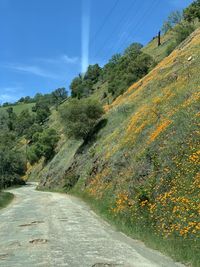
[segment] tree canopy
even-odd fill
[[[82,100],[75,99],[70,100],[65,106],[61,107],[59,111],[67,135],[76,139],[85,139],[90,131],[95,125],[98,120],[99,119],[100,119],[103,114],[103,109],[101,105],[96,101],[88,99],[80,99]]]
[[[197,0],[195,1],[188,7],[184,10],[184,19],[189,22],[191,22],[196,19],[200,20],[200,0]]]
[[[72,97],[76,97],[79,98],[86,97],[93,92],[93,87],[97,82],[99,79],[102,72],[102,70],[97,63],[94,65],[89,65],[87,70],[85,74],[84,75],[80,75],[74,78],[70,86],[71,92]]]

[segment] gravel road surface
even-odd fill
[[[36,191],[34,183],[20,188],[10,190],[15,196],[14,201],[6,208],[0,211],[0,267],[37,267],[60,267],[64,266],[75,267],[157,267],[179,267],[184,265],[175,262],[158,252],[145,247],[143,243],[132,239],[117,231],[100,218],[82,201],[74,197],[63,194],[47,192]]]

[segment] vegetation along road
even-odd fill
[[[170,267],[183,266],[162,255],[158,252],[148,249],[141,242],[133,240],[116,231],[91,211],[86,204],[76,198],[62,194],[56,193],[36,191],[33,184],[28,185],[20,188],[10,190],[15,196],[15,200],[6,208],[0,211],[0,266],[6,267],[31,266],[66,266],[75,267],[110,266],[143,267],[162,266]]]

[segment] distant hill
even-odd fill
[[[32,111],[32,107],[36,104],[34,103],[20,103],[18,104],[9,106],[11,105],[9,105],[5,107],[0,107],[0,113],[3,109],[4,111],[10,107],[12,107],[14,112],[18,115],[19,113],[26,109],[29,109],[27,110]]]

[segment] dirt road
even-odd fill
[[[184,265],[175,263],[170,259],[155,251],[148,249],[139,241],[135,241],[116,231],[92,212],[86,204],[76,198],[62,194],[56,193],[34,191],[34,185],[27,185],[27,186],[9,191],[15,194],[15,200],[6,208],[0,211],[0,266],[5,267],[16,267],[20,266],[31,267],[35,266],[50,267],[60,267],[65,266],[74,267],[111,266],[134,267],[175,267]]]

